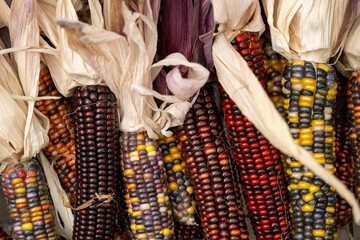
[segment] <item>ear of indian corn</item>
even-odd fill
[[[50,96],[62,97],[61,99],[55,100],[44,100],[36,102],[35,107],[49,119],[50,123],[50,128],[48,133],[49,137],[49,144],[42,150],[49,161],[55,160],[54,168],[59,178],[63,188],[68,195],[71,203],[74,203],[75,199],[76,178],[75,173],[75,159],[65,155],[75,155],[74,130],[72,120],[68,115],[69,113],[69,105],[66,99],[60,95],[56,88],[46,67],[40,71],[39,88],[39,97]],[[64,157],[60,155],[64,154]]]
[[[360,88],[360,72],[352,72],[349,76],[349,80],[347,85],[348,103],[350,131],[351,152],[353,160],[354,168],[354,182],[356,194],[358,199],[360,199],[360,140],[360,94],[359,96]]]
[[[344,120],[343,124],[339,123],[336,129],[336,140],[335,144],[336,158],[335,167],[336,165],[336,176],[352,191],[354,187],[353,182],[353,176],[352,161],[350,149],[349,130],[348,126],[346,125]],[[352,217],[352,210],[350,205],[342,198],[338,194],[337,198],[338,204],[337,218],[339,227],[343,227],[351,221]]]
[[[54,221],[52,212],[53,208],[50,201],[47,188],[46,180],[39,164],[34,160],[30,160],[25,162],[7,166],[1,177],[3,190],[8,205],[7,205],[10,216],[12,229],[12,235],[13,239],[57,239],[54,225]]]
[[[241,112],[233,101],[229,97],[223,88],[219,84],[221,102],[226,124],[229,139],[232,145],[232,152],[237,165],[241,183],[245,196],[245,201],[249,214],[257,239],[289,239],[290,235],[289,220],[288,193],[286,187],[285,176],[282,168],[282,164],[279,151],[272,146],[269,142],[253,125]],[[235,48],[243,57],[248,62],[248,66],[256,66],[256,68],[252,68],[255,74],[263,85],[264,69],[261,54],[260,44],[254,34],[247,32],[238,35],[232,43]],[[279,86],[277,91],[282,91]],[[274,90],[274,86],[270,89]]]
[[[183,160],[181,152],[181,148],[178,144],[174,135],[170,136],[171,137],[160,136],[158,143],[164,157],[164,160],[170,200],[175,221],[182,225],[192,225],[196,224],[195,219],[195,213],[196,203],[193,199],[193,188],[190,181],[191,177],[187,169],[185,160]]]
[[[203,227],[206,239],[248,239],[248,233],[245,221],[245,214],[242,206],[239,186],[232,168],[232,164],[226,149],[224,134],[215,103],[211,97],[207,87],[203,87],[200,91],[199,95],[195,103],[189,111],[186,116],[183,127],[178,133],[182,146],[183,151],[186,155],[186,162],[190,171]]]
[[[166,179],[164,171],[164,167],[163,156],[156,141],[148,137],[146,132],[124,132],[121,136],[121,163],[123,179],[124,179],[126,198],[131,225],[132,235],[133,239],[162,239],[166,240],[173,239],[174,235],[172,212],[170,208],[170,203],[167,190]]]
[[[334,162],[335,153],[334,150],[334,141],[332,112],[334,107],[336,92],[336,82],[334,73],[330,70],[328,65],[324,64],[313,65],[312,63],[299,60],[293,63],[284,73],[284,93],[286,94],[284,104],[286,111],[286,117],[291,132],[295,141],[313,154],[313,157],[331,173],[335,173]],[[287,160],[288,164],[287,172],[289,176],[288,180],[291,203],[292,231],[294,240],[307,239],[336,239],[336,199],[334,189],[316,176],[307,168],[289,156]]]
[[[76,192],[76,205],[79,206],[92,199],[96,199],[96,194],[103,195],[112,195],[115,200],[108,199],[108,201],[97,199],[94,204],[83,209],[75,211],[73,239],[113,239],[116,223],[116,215],[118,211],[116,201],[119,188],[119,171],[120,155],[118,119],[115,95],[110,91],[108,87],[100,85],[94,85],[92,86],[85,86],[76,88],[74,95],[74,111],[76,155],[76,174],[78,185]]]

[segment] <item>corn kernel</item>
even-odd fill
[[[323,126],[324,124],[324,120],[318,119],[314,120],[312,120],[311,125],[312,126]]]
[[[146,146],[142,144],[141,144],[137,146],[137,151],[139,151],[147,148],[146,147]]]
[[[317,69],[318,68],[322,69],[327,72],[329,71],[329,66],[326,64],[318,63],[317,65]]]
[[[291,183],[290,186],[291,189],[299,189],[299,186],[297,184]]]
[[[310,194],[303,195],[302,198],[305,202],[308,202],[314,199],[314,197],[312,193],[308,193]]]
[[[176,182],[172,182],[168,184],[168,186],[169,190],[173,191],[177,189],[178,188],[178,184],[177,186]]]
[[[134,213],[133,211],[133,216],[136,217],[137,216],[141,216],[142,215],[142,211],[135,211]]]
[[[141,224],[142,225],[136,225],[135,229],[136,227],[136,230],[140,230],[145,229],[145,226]]]
[[[304,64],[305,64],[303,60],[295,60],[293,63],[293,65],[297,65],[304,66]]]
[[[155,151],[150,151],[152,152],[148,152],[147,156],[152,156],[153,157],[157,156],[157,152]]]
[[[292,77],[290,80],[290,81],[292,85],[297,84],[301,84],[302,83],[301,79],[295,78]]]
[[[326,125],[324,129],[325,132],[332,132],[333,131],[333,127],[330,125]]]
[[[192,194],[194,189],[193,188],[192,186],[188,186],[187,189],[186,189],[189,194]]]
[[[297,161],[293,161],[290,163],[290,167],[301,167],[302,165],[302,163]]]
[[[301,180],[298,184],[298,187],[301,189],[308,189],[310,187],[310,183],[302,181]]]
[[[147,153],[148,152],[155,151],[155,147],[153,145],[150,145],[146,146]]]
[[[337,90],[332,88],[330,89],[329,90],[327,94],[331,96],[335,96],[337,92]]]
[[[307,212],[314,211],[314,206],[307,204],[306,204],[302,206],[302,211]]]
[[[147,235],[145,234],[138,234],[137,237],[139,239],[146,239],[147,237]]]
[[[190,214],[194,214],[195,210],[194,207],[191,206],[191,207],[187,209],[187,212]]]
[[[294,123],[299,123],[299,118],[297,117],[290,117],[289,120],[289,122]]]
[[[133,197],[135,198],[130,198],[130,202],[132,203],[137,202],[139,202],[139,198],[137,197]]]
[[[166,137],[165,140],[166,145],[167,144],[173,142],[177,141],[175,140],[177,139],[173,136],[169,137]]]
[[[320,187],[315,185],[311,184],[309,188],[310,193],[313,193],[319,191]]]
[[[171,155],[165,155],[167,156],[163,156],[165,157],[163,158],[165,163],[169,163],[173,161],[173,159]]]
[[[162,230],[161,229],[160,233],[166,236],[170,234],[170,232],[171,232],[169,228],[166,228]]]
[[[321,237],[325,237],[326,233],[325,230],[313,230],[313,235],[316,236]]]
[[[21,193],[25,193],[26,191],[26,189],[24,188],[18,188],[14,190],[16,191],[15,192],[16,194]]]
[[[326,207],[326,212],[333,213],[335,212],[335,208],[333,207]]]
[[[32,230],[33,228],[33,227],[32,223],[24,223],[26,224],[22,224],[22,229],[23,231],[28,230]]]
[[[308,139],[304,139],[304,140],[300,138],[300,144],[304,146],[308,145],[312,145],[313,144],[313,140],[309,139],[308,141]]]
[[[136,173],[132,170],[134,169],[126,169],[125,172],[126,175],[132,175]]]
[[[179,153],[174,153],[170,155],[172,156],[171,157],[174,159],[181,159],[181,154]]]
[[[160,204],[165,202],[165,198],[163,197],[159,197],[158,200],[159,205]]]
[[[127,187],[128,189],[132,189],[136,187],[136,184],[132,183],[133,184],[128,184]]]
[[[131,230],[136,230],[136,224],[131,224]]]
[[[333,138],[331,137],[326,137],[325,139],[325,143],[332,143],[333,142]]]
[[[11,184],[14,185],[16,185],[18,183],[23,182],[23,179],[21,178],[15,178],[11,180]],[[25,180],[30,179],[35,180],[30,182],[35,182],[36,180],[36,178],[28,178]]]
[[[334,219],[332,218],[325,218],[325,224],[328,225],[334,224]]]
[[[172,169],[174,172],[182,171],[183,168],[182,167],[180,164],[175,164]]]
[[[139,155],[140,154],[136,151],[134,151],[130,153],[130,157],[138,157]]]

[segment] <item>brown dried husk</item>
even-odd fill
[[[237,29],[232,29],[228,27],[222,27],[223,32],[217,33],[213,46],[213,58],[219,81],[231,98],[237,105],[242,112],[271,143],[282,152],[293,157],[309,168],[319,177],[330,185],[335,187],[337,191],[352,207],[355,223],[360,224],[360,210],[353,193],[351,193],[341,181],[331,174],[314,159],[311,154],[295,143],[289,131],[288,126],[284,120],[275,108],[257,79],[245,61],[237,51],[231,46],[230,41],[237,32],[247,30],[246,26],[235,25]],[[248,5],[238,5],[230,1],[226,1],[226,7],[233,12],[236,6],[240,8],[248,8],[253,10],[252,14],[248,13],[245,15],[246,21],[251,21],[247,24],[252,26],[252,21],[257,20],[260,13],[260,9],[255,9],[248,7],[252,4],[257,4],[255,0],[253,1],[246,1]],[[223,23],[224,19],[229,19],[229,17],[224,17],[224,14],[228,14],[223,5],[218,4],[214,4],[214,7],[221,6],[220,10],[215,9],[215,12],[222,10],[222,14],[214,14],[221,17],[219,21],[224,26],[232,26]],[[316,56],[316,54],[311,54],[307,53],[300,56]],[[290,59],[298,55],[291,55],[291,53],[286,56]],[[242,21],[232,19],[231,22],[240,22]],[[277,42],[276,38],[272,38],[273,42]],[[221,0],[213,0],[214,3]],[[289,2],[297,2],[295,1],[286,1]],[[216,23],[218,18],[215,18]],[[257,8],[261,7],[257,5]]]

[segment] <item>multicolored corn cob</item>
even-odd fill
[[[336,139],[335,144],[336,160],[335,164],[336,168],[336,176],[352,191],[354,190],[353,177],[352,161],[350,149],[350,142],[348,134],[350,129],[344,124],[338,124],[336,131]],[[338,208],[337,214],[338,226],[343,227],[351,221],[352,217],[352,210],[350,205],[342,198],[338,194],[337,199],[337,210]]]
[[[175,224],[175,239],[178,240],[200,240],[204,239],[203,234],[203,232],[201,226],[189,225],[185,225]]]
[[[221,103],[229,139],[232,145],[232,152],[237,165],[239,174],[241,178],[242,188],[245,194],[245,200],[249,214],[257,239],[290,239],[288,193],[286,188],[285,177],[282,167],[279,151],[272,146],[269,142],[253,125],[241,112],[222,87],[219,84]],[[244,58],[251,67],[251,59],[247,59],[247,55],[244,53],[248,46],[242,42],[250,41],[255,46],[259,46],[256,36],[250,33],[251,38],[244,40],[244,36],[248,36],[248,33],[243,33],[241,37],[236,36],[236,42],[239,42],[236,49]],[[264,76],[263,71],[258,73],[253,69],[261,82]],[[264,69],[261,57],[258,61],[258,69]],[[272,90],[276,87],[277,91],[281,91],[281,87],[273,86]],[[282,80],[280,75],[278,81]],[[282,96],[279,92],[278,96]],[[239,39],[243,40],[240,43]]]
[[[34,160],[30,160],[25,162],[7,166],[1,176],[1,181],[6,200],[8,204],[8,210],[10,215],[12,226],[12,235],[13,239],[57,239],[54,224],[54,220],[52,212],[53,208],[50,201],[45,177],[39,164]]]
[[[360,199],[360,140],[360,83],[360,72],[354,72],[349,75],[349,79],[347,87],[348,101],[349,118],[350,136],[351,146],[352,152],[351,150],[353,160],[354,168],[354,182],[356,194],[358,199]]]
[[[331,173],[335,173],[334,162],[335,153],[334,150],[334,137],[332,112],[334,107],[336,92],[336,83],[335,74],[330,70],[328,65],[322,64],[317,64],[316,69],[312,63],[299,60],[294,62],[291,66],[287,67],[284,73],[284,106],[286,110],[286,117],[291,132],[295,141],[313,154],[313,157]],[[336,239],[336,199],[334,189],[316,176],[308,168],[289,156],[287,160],[288,166],[287,173],[289,177],[288,181],[291,201],[290,205],[291,209],[293,240],[307,239]]]
[[[182,225],[195,225],[195,214],[196,202],[193,197],[193,188],[191,184],[191,178],[190,174],[187,170],[185,160],[183,160],[181,152],[181,146],[177,142],[174,135],[170,137],[160,136],[158,143],[164,157],[165,167],[168,185],[170,200],[174,216],[175,221]]]
[[[49,138],[49,142],[46,148],[42,149],[49,161],[55,160],[54,168],[59,178],[63,188],[68,195],[71,203],[74,203],[75,199],[76,178],[75,173],[75,159],[69,157],[65,155],[75,155],[75,147],[74,130],[72,120],[68,115],[69,109],[69,105],[66,99],[60,95],[56,88],[46,67],[40,71],[39,88],[39,97],[48,96],[62,97],[58,100],[45,100],[36,102],[35,107],[50,120],[50,128],[48,134]],[[64,154],[64,157],[60,155]]]
[[[126,132],[121,134],[121,161],[122,173],[125,185],[125,190],[128,209],[131,225],[132,235],[133,239],[160,239],[169,240],[174,238],[173,220],[167,188],[166,177],[165,177],[163,156],[156,141],[148,137],[146,132]]]
[[[78,185],[76,192],[76,204],[78,207],[88,201],[96,198],[96,194],[103,195],[112,195],[116,201],[119,188],[119,172],[120,155],[118,119],[115,95],[110,91],[108,87],[100,85],[86,86],[76,88],[74,95],[74,111],[76,154],[76,174]],[[80,210],[75,211],[73,239],[113,239],[116,225],[116,216],[118,211],[116,202],[112,200],[99,199],[92,205]]]
[[[273,69],[281,74],[283,73],[284,69],[288,63],[288,61],[282,56],[273,50],[272,46],[270,42],[264,42],[262,45],[262,54],[264,65],[265,70],[266,72],[269,68],[273,68]]]
[[[188,113],[182,129],[179,130],[178,135],[182,145],[182,149],[186,156],[186,162],[190,171],[203,227],[206,239],[214,240],[217,239],[248,239],[248,233],[245,221],[245,214],[242,206],[239,186],[236,177],[232,168],[232,162],[226,149],[224,132],[222,126],[215,103],[212,98],[207,87],[203,87],[200,91],[198,98]]]

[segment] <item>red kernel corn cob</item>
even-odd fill
[[[354,188],[352,174],[353,169],[352,168],[352,162],[350,150],[350,144],[348,134],[350,129],[346,125],[338,124],[336,131],[336,140],[335,144],[336,160],[335,164],[336,168],[336,175],[351,191]],[[337,217],[339,228],[344,226],[351,221],[352,217],[352,210],[350,206],[344,199],[337,195],[337,202],[338,200],[337,207],[338,211],[337,212]]]
[[[53,208],[49,199],[46,181],[40,165],[34,160],[30,160],[25,162],[7,166],[1,177],[1,182],[8,205],[7,205],[11,220],[12,226],[12,236],[14,240],[21,239],[57,239],[53,220],[52,209]]]
[[[119,188],[119,171],[120,155],[118,119],[115,95],[106,86],[96,85],[94,86],[85,86],[76,88],[74,95],[75,125],[76,161],[76,173],[78,184],[76,192],[76,205],[79,206],[90,200],[96,198],[95,194],[104,195],[112,195],[117,196]],[[115,231],[116,221],[117,205],[115,201],[104,202],[103,200],[97,200],[96,203],[81,210],[75,211],[73,239],[113,239],[113,235]]]
[[[227,128],[229,140],[233,146],[232,151],[233,155],[238,167],[243,190],[245,194],[245,200],[257,239],[289,239],[290,235],[289,220],[288,193],[286,188],[285,175],[282,168],[282,164],[279,151],[272,146],[269,142],[253,125],[241,112],[233,101],[229,97],[223,88],[219,84],[221,103]],[[238,35],[232,43],[234,47],[248,63],[250,67],[256,62],[256,68],[251,68],[263,86],[265,85],[264,80],[264,70],[260,46],[255,35],[247,32]],[[280,87],[274,90],[282,91]],[[251,50],[251,43],[255,47]],[[278,83],[281,78],[279,76]],[[243,44],[249,42],[250,44]],[[276,95],[280,96],[280,93]]]
[[[201,218],[202,225],[204,229],[206,239],[214,240],[219,239],[223,240],[228,239],[248,239],[248,234],[245,221],[245,215],[242,207],[241,200],[240,191],[237,180],[234,176],[231,163],[225,146],[223,130],[217,111],[215,104],[209,94],[207,87],[203,87],[200,91],[199,95],[195,103],[187,114],[183,127],[179,132],[180,139],[186,158],[187,165],[190,171]]]
[[[49,139],[49,144],[42,150],[49,161],[56,160],[54,166],[55,170],[66,193],[67,193],[71,203],[74,203],[75,197],[76,178],[75,173],[75,160],[65,156],[58,157],[59,154],[75,155],[74,129],[71,118],[67,115],[69,110],[69,106],[66,99],[63,97],[58,100],[45,100],[36,102],[35,107],[50,120],[50,128],[48,133]],[[57,90],[52,80],[49,72],[47,68],[43,68],[40,72],[39,87],[39,96],[61,96]]]
[[[131,224],[132,235],[133,239],[160,239],[169,240],[174,238],[173,220],[167,188],[164,170],[163,156],[158,146],[157,142],[147,136],[145,132],[126,132],[121,134],[121,161],[122,173],[125,185],[125,190],[127,203]]]
[[[174,135],[169,137],[161,136],[158,141],[160,147],[164,158],[170,200],[175,220],[177,222],[182,225],[195,225],[195,213],[196,203],[193,199],[193,188],[190,181],[191,177],[187,169],[185,160],[183,160],[180,146],[177,143]]]

